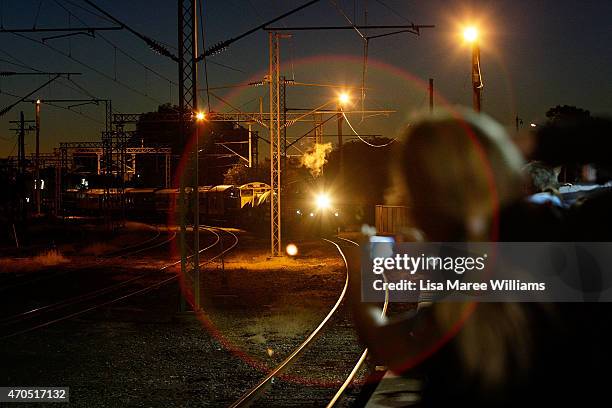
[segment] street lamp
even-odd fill
[[[200,246],[199,239],[200,216],[199,183],[199,155],[200,151],[199,144],[199,128],[202,122],[204,122],[206,118],[205,112],[197,111],[193,115],[195,120],[194,127],[194,142],[195,146],[194,153],[194,215],[194,226],[193,230],[194,234],[194,244],[195,248],[194,253],[194,307],[195,311],[200,310],[200,269],[199,265],[200,263],[199,250]]]
[[[339,163],[339,183],[341,186],[344,182],[344,166],[343,143],[343,130],[344,114],[343,109],[346,105],[350,103],[350,94],[347,92],[341,92],[338,96],[338,106],[337,123],[338,141]]]
[[[343,106],[349,103],[350,101],[350,96],[347,92],[343,92],[339,94],[338,99],[340,106]]]
[[[36,136],[35,159],[35,192],[36,214],[39,215],[41,214],[41,201],[40,168],[40,134],[41,122],[40,118],[41,100],[37,98],[35,105],[35,126]]]
[[[473,97],[473,107],[476,112],[481,112],[481,91],[484,86],[482,80],[480,64],[479,33],[477,28],[473,26],[467,26],[463,32],[463,37],[466,42],[472,46],[472,56],[471,69]]]
[[[478,31],[475,27],[471,26],[465,28],[463,33],[464,37],[465,40],[470,43],[475,42],[478,36]]]

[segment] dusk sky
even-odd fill
[[[368,49],[366,109],[396,109],[390,117],[361,120],[361,115],[349,115],[359,133],[395,137],[414,114],[427,108],[426,79],[434,77],[436,92],[450,104],[471,106],[470,48],[461,42],[461,30],[468,23],[476,23],[482,32],[483,110],[512,130],[517,113],[526,123],[542,121],[547,109],[558,104],[576,105],[595,114],[612,115],[612,87],[609,76],[612,71],[612,25],[612,2],[553,0],[515,1],[505,0],[461,2],[457,1],[347,0],[335,2],[325,0],[276,24],[290,26],[348,24],[338,7],[350,18],[363,25],[366,6],[369,24],[435,24],[436,28],[423,30],[420,36],[404,34],[372,40]],[[160,103],[177,102],[176,63],[151,51],[143,42],[124,30],[96,33],[96,39],[84,35],[45,41],[63,55],[36,41],[53,34],[30,33],[20,36],[2,32],[0,43],[0,71],[75,71],[83,74],[73,77],[75,84],[62,78],[35,95],[41,99],[86,98],[86,94],[111,99],[116,112],[134,113],[155,110]],[[363,42],[355,31],[299,31],[281,45],[282,72],[289,78],[308,83],[360,86],[363,66]],[[237,35],[301,4],[307,0],[210,0],[205,3],[206,46]],[[96,26],[115,25],[88,12],[91,8],[78,0],[2,0],[2,24],[4,28],[55,27],[85,23]],[[267,69],[268,54],[266,32],[260,31],[236,43],[224,52],[209,59],[209,87],[246,83],[263,79]],[[51,106],[42,107],[41,151],[51,151],[61,141],[98,140],[104,121],[104,108],[88,105],[72,108],[83,115]],[[97,0],[98,5],[137,30],[174,47],[176,43],[176,1],[123,1]],[[8,105],[46,81],[48,76],[0,77],[0,108]],[[336,90],[330,88],[294,86],[288,89],[288,108],[314,108],[334,98]],[[258,111],[258,96],[266,97],[267,87],[243,87],[213,91],[244,111]],[[19,111],[24,110],[27,119],[33,119],[34,106],[23,102],[0,119],[0,157],[15,153],[16,137],[8,121],[18,119]],[[211,96],[212,110],[224,112],[232,110]],[[300,124],[289,131],[289,138],[301,135],[308,129]],[[33,136],[29,135],[26,149],[31,153]],[[332,126],[326,132],[336,134]]]

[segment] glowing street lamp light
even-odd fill
[[[200,221],[200,214],[198,210],[200,208],[199,179],[199,160],[201,151],[199,141],[200,124],[206,120],[206,113],[202,111],[195,111],[193,114],[196,124],[193,126],[194,136],[193,168],[194,172],[193,181],[193,186],[195,193],[193,196],[195,212],[194,212],[193,221],[194,219],[193,228],[194,231],[199,231]],[[196,249],[193,256],[194,260],[193,278],[194,309],[196,310],[200,310],[201,297],[200,290],[200,260],[198,248],[200,247],[199,234],[195,232],[194,237],[194,245]]]
[[[470,43],[472,43],[476,41],[478,37],[478,31],[475,27],[471,26],[465,28],[463,32],[463,36],[466,41]]]
[[[340,105],[343,106],[349,103],[350,101],[350,96],[347,92],[343,92],[339,94],[338,99]]]
[[[350,103],[350,94],[347,92],[341,92],[338,96],[338,103],[337,126],[338,147],[339,159],[339,184],[343,186],[344,180],[344,164],[343,141],[343,129],[344,115],[343,108]]]

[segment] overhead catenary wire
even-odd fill
[[[363,41],[363,56],[362,75],[361,98],[361,108],[363,112],[365,109],[365,91],[367,71],[368,56],[369,42],[369,38],[365,34],[360,31],[352,20],[348,16],[340,6],[336,0],[330,0],[334,5],[338,11],[347,21],[355,30],[359,35]],[[362,118],[361,121],[363,122],[365,118],[365,114],[362,114]],[[366,26],[367,24],[367,13],[366,15]]]
[[[202,49],[206,49],[205,28],[204,26],[205,22],[202,3],[203,5],[204,0],[200,0],[198,3],[199,10],[200,24],[200,30],[202,41]],[[209,83],[208,76],[207,59],[205,55],[203,57],[204,73],[205,85],[207,101],[207,111],[210,112],[211,108],[210,104],[210,100]]]
[[[161,104],[165,103],[151,96],[145,94],[141,92],[135,88],[118,79],[116,80],[111,76],[96,68],[54,47],[49,44],[27,36],[23,34],[19,33],[11,33],[14,35],[25,39],[32,42],[42,45],[67,58],[100,75],[109,80],[118,84],[134,93],[139,95],[161,105]]]
[[[42,5],[43,0],[39,0],[35,17],[33,25],[33,28],[36,28],[38,22],[38,18],[39,18]]]
[[[109,22],[114,22],[114,21],[101,14],[95,12],[82,6],[79,4],[71,0],[62,0],[67,3],[68,3],[77,8],[80,9],[85,12],[102,20]]]
[[[381,0],[374,0],[378,3],[394,14],[401,19],[412,24],[415,23],[411,20],[410,20],[394,9],[383,1]]]
[[[162,79],[176,86],[178,86],[176,82],[135,58],[129,53],[110,40],[105,36],[100,33],[97,33],[97,37],[101,38],[105,42],[114,48],[115,56],[115,79],[116,77],[116,53],[117,51],[128,58],[135,63],[141,66],[157,76]],[[81,19],[77,16],[69,9],[60,2],[65,0],[53,0],[57,5],[73,16],[82,24],[86,24],[84,20]]]
[[[106,20],[117,24],[144,40],[153,50],[176,61],[177,57],[176,57],[170,53],[165,53],[158,48],[160,44],[167,48],[171,48],[176,50],[176,47],[159,40],[153,40],[144,35],[137,32],[108,13],[102,10],[91,2],[87,1],[87,3],[96,9],[101,11],[105,15],[99,15],[81,6],[78,7]],[[129,53],[125,51],[107,38],[99,33],[98,35],[102,40],[115,47],[115,54],[117,50],[122,54],[138,64],[148,69],[162,79],[168,81],[171,85],[178,86],[177,83],[152,68],[147,66],[136,59]],[[212,61],[207,61],[220,67],[239,72],[244,73],[244,71],[226,64]],[[69,9],[59,3],[58,0],[53,1],[68,12],[71,13]],[[76,6],[76,4],[69,0],[59,0],[64,1]],[[82,24],[86,24],[73,13],[72,13]],[[115,79],[116,77],[116,69],[115,71]]]
[[[201,60],[205,56],[209,56],[214,55],[222,51],[228,47],[232,44],[262,29],[266,29],[266,27],[280,20],[319,2],[321,0],[312,0],[275,18],[257,26],[237,36],[224,41],[218,43],[207,49],[203,54],[199,56],[197,60]]]
[[[41,85],[34,89],[24,96],[20,97],[19,96],[19,100],[10,105],[7,106],[1,110],[0,111],[0,116],[4,116],[7,113],[13,108],[24,100],[45,87],[55,80],[61,76],[59,75],[54,75],[54,76]]]
[[[395,142],[397,140],[394,138],[389,141],[389,142],[379,145],[374,144],[366,140],[355,130],[353,126],[344,112],[342,112],[342,114],[349,127],[352,131],[357,137],[360,140],[367,145],[376,148],[380,148],[388,146]]]
[[[160,42],[149,37],[148,36],[137,31],[131,27],[104,10],[91,1],[89,0],[83,0],[84,2],[98,11],[132,34],[144,41],[151,49],[175,61],[178,62],[178,57],[172,53],[164,46]]]
[[[96,96],[80,85],[71,77],[61,77],[55,82],[59,85],[76,92],[87,96],[93,99],[103,99]],[[17,62],[15,62],[3,59],[0,59],[0,61],[22,68],[27,69],[36,72],[40,73],[45,72],[25,63],[16,57],[9,53],[1,49],[0,48],[0,53],[2,53]],[[5,91],[4,92],[0,91],[0,93],[4,93],[10,96],[19,97],[17,96]],[[62,81],[66,80],[74,85],[74,87]]]
[[[75,110],[68,107],[63,106],[49,102],[44,102],[44,104],[56,108],[67,110],[85,118],[96,123],[104,125],[106,123],[95,118],[80,111]],[[5,94],[12,97],[17,98],[21,98],[21,96],[6,91],[2,91],[0,94]]]

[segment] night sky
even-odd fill
[[[476,22],[482,33],[483,110],[512,130],[516,114],[526,123],[542,121],[547,109],[558,104],[576,105],[597,114],[612,115],[612,87],[609,76],[612,71],[612,24],[612,2],[556,0],[513,1],[509,0],[461,2],[454,1],[346,0],[336,2],[350,18],[363,25],[366,6],[369,24],[435,24],[436,28],[423,30],[421,36],[406,34],[372,40],[369,47],[366,109],[395,109],[397,113],[387,118],[362,119],[360,115],[348,115],[359,133],[394,136],[419,112],[427,108],[426,79],[434,78],[437,93],[451,105],[471,105],[470,50],[461,40],[460,33],[466,22]],[[96,33],[95,39],[83,35],[46,41],[64,56],[35,41],[52,34],[24,34],[30,39],[6,33],[0,34],[0,71],[30,72],[28,67],[43,71],[76,71],[84,74],[72,78],[75,84],[62,78],[37,94],[41,98],[87,98],[86,94],[112,99],[115,112],[135,113],[155,110],[160,103],[177,102],[176,63],[151,51],[142,41],[125,31]],[[360,86],[363,66],[363,42],[355,31],[321,31],[317,32],[295,32],[292,39],[282,41],[281,55],[283,74],[300,82]],[[239,34],[301,4],[307,0],[210,0],[205,2],[206,46]],[[79,19],[90,25],[109,26],[114,25],[79,7],[92,10],[79,0],[2,0],[2,24],[4,28],[52,27],[81,24]],[[260,31],[238,42],[222,53],[209,59],[209,87],[246,83],[262,79],[267,70],[267,33]],[[124,1],[97,0],[97,4],[136,29],[173,47],[176,43],[176,0]],[[90,105],[75,107],[82,115],[46,104],[42,109],[41,151],[50,151],[61,141],[98,140],[104,121],[104,108]],[[331,0],[324,1],[284,20],[280,25],[344,25],[348,23]],[[288,108],[313,108],[330,100],[338,92],[332,88],[295,86],[288,89]],[[13,103],[16,95],[24,96],[49,78],[44,76],[0,77],[0,108]],[[258,96],[266,97],[267,87],[243,87],[213,91],[244,111],[258,111]],[[33,104],[22,103],[0,119],[0,157],[16,153],[16,137],[8,121],[18,119],[19,110],[24,110],[28,119],[33,119]],[[211,96],[211,109],[224,112],[230,108]],[[289,130],[289,137],[301,136],[307,129],[303,124]],[[33,136],[29,135],[26,148],[31,152]],[[336,133],[332,125],[326,133]]]

